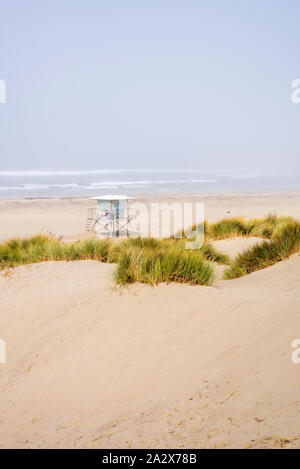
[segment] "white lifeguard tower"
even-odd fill
[[[131,221],[128,211],[128,200],[135,198],[124,195],[104,195],[102,196],[91,197],[90,200],[97,200],[97,207],[89,208],[88,211],[88,216],[86,224],[86,231],[94,231],[98,236],[115,237],[123,237],[128,235],[133,232]]]

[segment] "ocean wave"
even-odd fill
[[[197,183],[216,183],[218,179],[200,179],[196,180],[186,179],[177,179],[173,180],[152,180],[116,181],[93,182],[86,184],[69,183],[59,184],[26,184],[10,186],[0,186],[0,191],[42,191],[54,189],[71,190],[92,190],[109,188],[110,189],[115,189],[124,187],[131,188],[143,188],[166,185]]]
[[[51,171],[35,170],[29,171],[31,170],[21,171],[6,171],[4,170],[0,171],[0,177],[36,177],[41,176],[39,177],[58,176],[80,176],[84,175],[103,174],[110,174],[122,172],[127,170],[117,170],[106,169],[102,170],[66,170],[62,171],[56,170]]]
[[[34,177],[65,176],[78,176],[118,174],[127,173],[139,174],[143,173],[147,174],[152,173],[167,173],[171,174],[182,173],[196,173],[209,174],[213,173],[214,175],[231,173],[234,174],[239,173],[250,177],[255,177],[255,174],[251,176],[251,171],[247,172],[247,170],[241,169],[193,169],[183,168],[179,169],[175,168],[166,168],[162,169],[152,168],[147,168],[125,169],[119,168],[121,169],[104,169],[82,170],[0,170],[0,177]]]
[[[22,190],[28,191],[33,190],[47,190],[51,188],[62,188],[60,189],[68,188],[72,188],[81,187],[77,184],[23,184],[25,185],[13,186],[0,186],[0,190],[2,191],[17,190],[15,191]]]
[[[0,186],[0,190],[3,191],[16,190],[14,191],[23,190],[34,190],[49,189],[49,185],[35,184],[25,184],[27,185],[13,186]]]

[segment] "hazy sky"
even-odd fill
[[[0,169],[165,168],[268,168],[293,171],[300,169],[299,135],[300,105],[291,103],[292,81],[300,76],[300,0],[292,0],[78,0],[0,0],[0,77],[7,82],[7,104],[0,104]]]

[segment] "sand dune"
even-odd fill
[[[70,447],[106,448],[125,447],[197,448],[208,447],[300,447],[300,401],[299,396],[300,366],[291,362],[291,342],[300,336],[299,318],[300,304],[299,284],[300,272],[300,256],[295,256],[288,261],[240,279],[218,282],[212,287],[196,287],[175,284],[155,286],[136,285],[125,289],[116,288],[112,280],[114,266],[91,261],[71,262],[52,262],[20,267],[0,274],[0,338],[6,339],[7,363],[0,366],[0,409],[1,447],[29,448]],[[74,240],[88,236],[84,232],[86,211],[91,202],[83,199],[63,200],[34,200],[0,201],[0,239],[34,234],[42,230]],[[258,217],[271,212],[300,218],[300,194],[285,195],[204,197],[206,218],[211,221],[234,216]],[[232,256],[256,242],[257,238],[216,241],[215,246]],[[217,274],[220,279],[223,267],[218,266]]]
[[[261,238],[255,237],[238,237],[236,238],[232,238],[221,240],[213,241],[213,244],[217,250],[226,254],[233,258],[242,252],[251,247],[263,241]]]
[[[90,261],[45,263],[31,266],[18,267],[14,272],[0,277],[1,312],[0,331],[7,344],[7,364],[0,366],[1,384],[1,447],[136,447],[300,447],[300,402],[299,397],[300,367],[291,362],[291,342],[300,335],[299,321],[300,301],[299,287],[300,259],[297,255],[288,261],[240,279],[220,282],[215,287],[196,287],[174,284],[155,287],[136,285],[127,289],[115,289],[111,280],[113,266]]]

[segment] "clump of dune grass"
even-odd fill
[[[271,239],[281,227],[285,226],[285,225],[294,221],[292,217],[279,217],[275,215],[271,214],[266,217],[258,219],[250,219],[247,223],[247,236],[259,237],[267,239]]]
[[[153,249],[158,248],[161,246],[162,242],[169,242],[170,240],[171,239],[166,239],[162,240],[154,238],[143,238],[139,236],[138,237],[134,237],[126,239],[127,240],[122,241],[122,245],[125,247],[147,248]]]
[[[213,276],[213,267],[206,261],[206,257],[221,259],[223,255],[214,250],[212,246],[206,246],[205,250],[186,250],[186,240],[172,238],[159,240],[151,238],[138,238],[129,239],[120,243],[117,249],[119,257],[118,261],[118,265],[115,272],[115,279],[118,284],[124,284],[137,282],[148,283],[153,285],[162,282],[175,282],[206,285],[211,284]]]
[[[260,237],[266,239],[271,239],[272,237],[281,226],[285,226],[286,224],[294,221],[292,217],[279,217],[270,213],[267,217],[247,220],[243,217],[227,218],[214,223],[209,224],[206,222],[200,225],[194,225],[191,229],[186,231],[186,238],[196,230],[203,229],[207,239],[214,240],[220,240],[235,237]]]
[[[115,272],[115,278],[116,282],[122,285],[136,282],[147,283],[154,285],[161,282],[174,282],[204,285],[211,285],[213,278],[213,268],[199,253],[191,252],[169,248],[164,246],[155,249],[147,248],[137,249],[133,247],[129,247],[123,251]]]
[[[228,264],[230,259],[227,255],[219,251],[214,247],[212,243],[208,241],[204,241],[203,245],[198,249],[187,249],[187,243],[194,239],[187,240],[186,238],[180,239],[171,238],[171,239],[160,240],[160,245],[177,251],[178,252],[187,252],[192,253],[195,255],[201,255],[205,260],[223,264]]]
[[[238,255],[232,264],[229,268],[225,270],[223,279],[231,279],[240,277],[251,273],[257,270],[263,269],[276,263],[280,260],[273,241],[263,241],[262,243],[258,243],[254,246],[246,250]]]
[[[200,249],[200,251],[205,259],[209,261],[215,262],[221,264],[228,264],[230,263],[230,259],[228,255],[217,250],[211,243],[206,241]]]
[[[268,216],[269,217],[258,219],[252,219],[247,222],[247,235],[249,236],[258,237],[266,239],[270,239],[272,236],[277,218],[278,217]]]
[[[221,220],[221,221],[209,224],[209,223],[205,221],[204,224],[194,225],[183,234],[184,237],[189,238],[196,235],[194,234],[198,231],[204,233],[205,237],[212,240],[219,240],[226,239],[231,237],[240,236],[247,236],[248,234],[249,228],[246,220],[241,217],[231,218]]]
[[[14,267],[18,265],[36,263],[46,261],[57,261],[64,260],[68,261],[75,260],[92,259],[104,262],[108,260],[109,249],[111,244],[109,240],[89,240],[76,243],[63,243],[51,235],[38,235],[23,239],[15,238],[0,244],[0,268]]]
[[[270,266],[276,263],[288,258],[293,254],[299,251],[300,247],[300,223],[288,219],[278,224],[273,232],[271,240],[259,243],[238,255],[230,267],[224,272],[224,279],[231,279],[243,276]]]
[[[14,267],[18,265],[36,263],[46,261],[67,261],[92,259],[104,262],[113,262],[118,264],[115,275],[116,281],[121,284],[136,282],[155,284],[159,282],[168,282],[173,281],[207,285],[211,283],[213,275],[213,268],[206,262],[205,258],[218,261],[222,260],[222,254],[214,250],[212,246],[206,245],[203,250],[190,251],[185,249],[185,241],[172,239],[160,240],[149,238],[131,238],[114,243],[107,239],[101,240],[89,240],[72,243],[64,243],[52,236],[46,235],[38,235],[22,239],[16,238],[0,244],[0,268]]]
[[[0,244],[0,269],[12,267],[19,265],[48,261],[60,261],[85,260],[89,259],[118,264],[115,273],[115,279],[117,283],[122,284],[137,282],[156,284],[160,282],[175,282],[205,285],[210,285],[213,280],[213,263],[229,264],[224,274],[224,279],[229,279],[239,277],[269,266],[289,257],[300,250],[300,223],[289,217],[278,217],[274,215],[270,215],[264,218],[247,220],[240,218],[225,219],[213,224],[204,223],[200,228],[210,240],[229,238],[235,236],[254,236],[264,238],[264,240],[240,254],[231,262],[229,257],[216,249],[210,241],[206,240],[200,249],[191,250],[186,248],[187,239],[192,236],[199,227],[192,227],[187,236],[180,238],[158,239],[137,237],[113,242],[107,239],[97,240],[89,240],[72,243],[64,243],[53,236],[42,234],[23,239],[15,238]]]
[[[108,262],[113,263],[118,263],[120,260],[124,251],[125,251],[129,248],[133,248],[138,250],[140,249],[147,248],[158,249],[161,245],[161,240],[156,239],[152,238],[146,238],[136,237],[134,238],[128,238],[124,240],[119,240],[119,242],[111,243],[109,250],[108,257]]]
[[[185,252],[192,252],[193,250],[186,249],[186,244],[187,240],[184,238],[179,239],[174,237],[163,239],[145,238],[137,237],[127,239],[115,244],[110,247],[109,258],[109,262],[118,262],[122,253],[128,248],[142,249],[167,250],[172,250],[180,253]],[[225,254],[219,251],[209,242],[205,241],[202,247],[199,249],[194,250],[194,255],[195,253],[201,254],[204,259],[215,262],[225,264],[229,263],[229,257]]]
[[[274,243],[278,252],[283,257],[281,258],[286,258],[295,253],[299,251],[300,247],[300,223],[296,222],[297,221],[293,221],[282,225],[277,228],[272,237]]]
[[[241,218],[232,218],[230,219],[224,219],[219,222],[211,224],[208,227],[207,233],[209,237],[215,240],[219,240],[224,239],[235,236],[246,236],[248,231],[246,221]]]

